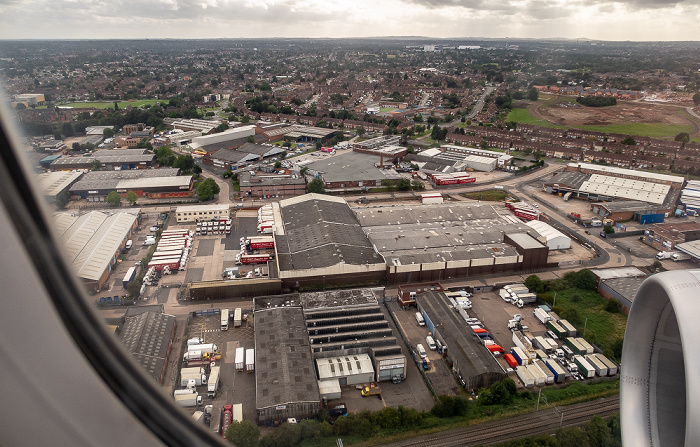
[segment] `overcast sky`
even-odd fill
[[[250,37],[356,37],[391,36],[468,37],[586,38],[605,40],[700,40],[700,2],[695,0],[505,0],[0,0],[0,39],[35,38],[97,39],[122,38],[227,38]]]

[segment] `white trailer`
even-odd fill
[[[535,379],[535,386],[541,386],[545,385],[547,377],[541,370],[539,367],[533,364],[526,365],[526,367]]]
[[[525,366],[516,366],[516,373],[519,379],[521,380],[525,387],[530,387],[534,386],[535,382],[535,378]]]
[[[596,372],[593,366],[582,356],[574,356],[573,360],[578,367],[580,373],[586,378],[593,378]]]
[[[586,355],[584,357],[589,364],[594,368],[596,375],[601,376],[599,377],[604,377],[608,375],[608,370],[607,366],[594,355]]]
[[[253,373],[255,369],[255,350],[251,348],[246,350],[246,357],[245,368],[247,373]]]
[[[211,355],[219,352],[218,350],[218,346],[212,343],[204,344],[196,345],[188,347],[188,351],[183,356],[183,360],[192,360],[198,358],[197,354],[188,355],[189,352],[195,353],[199,353],[199,357],[202,357],[206,355]]]
[[[519,331],[513,331],[512,340],[515,346],[523,350],[524,352],[532,349],[532,345],[523,334]]]
[[[242,371],[244,370],[245,362],[244,364],[245,349],[242,347],[238,347],[240,348],[236,348],[235,357],[235,365],[236,371]]]
[[[220,366],[212,366],[209,377],[207,387],[208,385],[207,392],[209,398],[215,398],[218,387],[219,382]]]
[[[199,394],[195,393],[190,394],[176,395],[174,397],[177,404],[184,407],[191,407],[198,406],[202,404],[202,398]]]
[[[585,340],[584,338],[580,337],[575,339],[579,342],[579,343],[585,350],[585,354],[592,354],[594,353],[594,349],[592,345]]]
[[[240,308],[236,308],[234,312],[234,327],[241,327],[242,323],[242,309]]]
[[[567,377],[567,373],[565,369],[556,361],[552,359],[544,360],[544,362],[548,368],[554,375],[554,379],[556,383],[563,383]]]
[[[241,422],[243,421],[242,410],[242,404],[238,403],[240,404],[233,404],[232,409],[232,420],[235,421]]]
[[[555,380],[555,377],[553,372],[540,360],[536,360],[532,362],[536,366],[545,374],[546,378],[546,384],[551,385],[549,384],[554,384]]]
[[[544,310],[544,309],[537,307],[534,311],[534,316],[543,324],[547,324],[545,323],[553,318]]]
[[[228,329],[229,317],[229,309],[221,309],[221,317],[220,321],[221,325],[220,326],[221,331],[227,331]]]
[[[609,376],[613,376],[617,374],[618,372],[618,365],[603,354],[593,354],[598,357],[597,358],[607,366],[608,370],[608,374]]]
[[[533,341],[533,345],[537,348],[538,348],[544,351],[545,353],[550,354],[557,346],[552,347],[548,340],[541,336],[536,336]]]
[[[180,386],[188,386],[191,380],[194,380],[196,386],[200,386],[207,383],[206,375],[204,369],[200,367],[192,367],[188,368],[181,368],[181,377]]]

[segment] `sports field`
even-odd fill
[[[73,103],[59,104],[58,107],[86,108],[97,108],[101,109],[114,107],[114,102],[75,102]],[[164,102],[167,100],[151,99],[146,100],[130,101],[117,101],[117,104],[120,109],[124,109],[129,106],[138,108],[142,107],[146,105],[153,105],[160,102]]]

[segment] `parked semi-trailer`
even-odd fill
[[[530,387],[534,386],[535,382],[535,378],[531,373],[526,366],[516,366],[516,373],[519,379],[521,380],[525,387]]]
[[[535,386],[541,386],[545,385],[546,381],[546,376],[540,369],[540,368],[533,364],[525,365],[534,378],[534,382]]]
[[[554,375],[554,379],[556,383],[563,383],[567,377],[567,373],[565,369],[555,360],[551,359],[547,359],[543,361],[545,364]]]
[[[220,366],[213,366],[211,369],[207,385],[207,393],[209,398],[215,398],[219,383]]]
[[[195,345],[188,347],[189,350],[183,356],[183,360],[194,360],[198,358],[203,358],[219,352],[218,346],[211,343],[205,344]]]
[[[534,315],[541,323],[546,324],[546,322],[552,319],[548,312],[541,308],[536,308],[534,311]]]
[[[531,349],[532,345],[531,344],[523,334],[519,331],[513,331],[512,336],[512,340],[515,346],[518,347],[523,350],[527,350]]]
[[[571,337],[576,337],[577,333],[577,331],[575,327],[567,320],[562,319],[558,321],[559,325],[567,332],[566,336]]]
[[[242,404],[238,403],[240,404],[234,404],[232,407],[232,420],[234,421],[241,422],[243,421],[242,410]]]
[[[242,323],[242,309],[237,307],[234,311],[233,317],[234,323],[234,327],[241,327]]]
[[[254,236],[256,237],[251,237],[246,240],[245,244],[247,248],[251,250],[262,249],[274,248],[274,236]]]
[[[245,368],[247,373],[253,373],[255,369],[255,356],[254,349],[247,349],[246,352],[246,357]]]
[[[594,354],[594,347],[583,338],[581,337],[576,338],[576,339],[579,343],[585,350],[585,354]]]
[[[184,407],[189,407],[198,406],[202,404],[202,397],[197,393],[187,394],[175,395],[174,398],[177,404]]]
[[[607,366],[603,362],[599,360],[597,356],[590,354],[584,357],[589,364],[594,368],[596,375],[601,376],[599,377],[604,377],[608,375],[608,370]]]
[[[578,355],[573,358],[574,362],[578,367],[580,373],[586,378],[592,378],[595,376],[596,372],[592,365],[582,356]]]
[[[556,346],[553,348],[552,346],[547,340],[540,336],[538,336],[533,338],[533,346],[544,351],[547,354],[551,353],[555,348],[556,350]]]
[[[611,376],[615,376],[618,372],[618,365],[603,354],[593,354],[598,357],[598,359],[606,365],[608,369],[608,375]]]
[[[232,421],[232,405],[228,404],[223,406],[221,412],[221,422],[220,426],[221,434],[222,438],[225,438],[225,434]]]
[[[267,263],[271,258],[271,254],[257,254],[251,255],[238,253],[235,257],[235,262],[237,265],[250,264],[256,264]]]
[[[235,353],[235,365],[236,371],[243,371],[245,365],[244,361],[245,353],[245,349],[242,347],[237,347]]]
[[[553,384],[555,381],[555,376],[543,362],[542,360],[534,360],[533,365],[537,366],[542,372],[546,377],[545,383],[549,385],[549,384]]]
[[[200,367],[187,367],[181,369],[181,377],[180,386],[188,386],[190,380],[194,380],[197,387],[206,384],[207,382],[206,376],[204,368]]]
[[[567,337],[567,332],[560,324],[553,320],[547,321],[546,325],[546,327],[556,334],[558,338],[563,338]]]
[[[529,362],[529,358],[524,352],[522,349],[516,346],[512,348],[511,353],[519,365],[525,365]]]

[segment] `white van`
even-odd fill
[[[425,326],[425,322],[423,317],[421,313],[420,312],[416,312],[415,317],[417,322],[419,326]]]
[[[133,241],[131,240],[127,240],[126,244],[125,245],[125,249],[127,249],[127,250],[131,248],[133,244]]]
[[[426,338],[426,342],[429,348],[429,349],[433,351],[437,349],[437,346],[432,336],[428,335]]]
[[[421,359],[427,358],[426,357],[427,355],[425,350],[422,344],[417,344],[416,347],[416,349]]]

